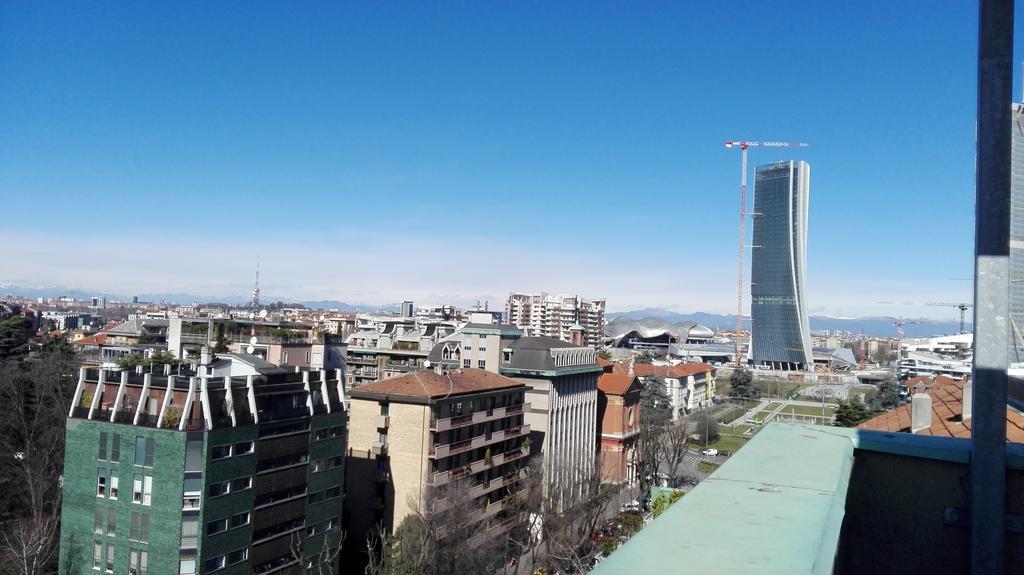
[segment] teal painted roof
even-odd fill
[[[830,574],[839,540],[855,444],[855,431],[808,425],[774,423],[765,427],[736,455],[593,570],[594,575],[635,575],[639,573],[694,573],[780,575],[805,574]]]

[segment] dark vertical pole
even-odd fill
[[[974,346],[971,481],[971,540],[972,574],[1004,574],[1005,485],[1006,441],[1005,421],[1009,332],[1008,310],[1010,219],[1011,130],[1013,21],[1013,0],[980,0],[979,34],[976,209],[975,332]]]

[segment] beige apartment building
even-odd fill
[[[528,462],[530,426],[524,423],[526,388],[522,382],[480,369],[468,368],[439,372],[423,370],[352,388],[350,395],[348,460],[347,464],[346,529],[350,540],[362,542],[378,526],[391,533],[407,516],[432,504],[431,490],[459,481],[468,488],[467,495],[475,500],[480,510],[471,520],[480,524],[476,534],[481,540],[504,533],[516,525],[503,508],[508,496],[518,491]]]

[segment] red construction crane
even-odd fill
[[[768,141],[726,141],[724,144],[726,148],[739,148],[741,152],[741,188],[739,226],[738,268],[738,304],[736,317],[735,360],[737,366],[742,364],[740,356],[740,335],[743,330],[743,314],[744,274],[745,260],[744,256],[745,242],[745,224],[747,200],[747,150],[751,147],[809,147],[808,143],[799,143]]]

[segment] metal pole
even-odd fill
[[[1009,329],[1009,256],[1011,209],[1011,150],[1012,98],[1013,0],[980,0],[979,24],[977,149],[975,279],[972,451],[970,470],[971,498],[971,571],[975,575],[1004,573],[1005,535],[1006,414]]]

